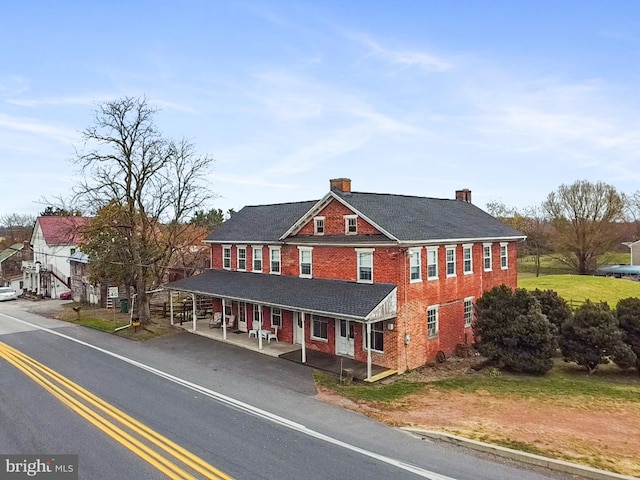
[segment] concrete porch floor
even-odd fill
[[[306,349],[306,362],[302,364],[302,354],[300,345],[283,342],[268,342],[263,339],[263,349],[259,350],[259,342],[257,338],[248,336],[248,332],[238,332],[233,329],[227,329],[226,341],[223,337],[223,328],[209,328],[207,319],[197,320],[196,328],[194,332],[192,321],[174,324],[188,332],[231,344],[269,356],[278,357],[337,375],[344,375],[344,369],[352,370],[354,379],[366,381],[367,375],[367,364],[350,358],[319,352],[314,350]],[[372,374],[371,383],[395,374],[397,371],[372,364]]]

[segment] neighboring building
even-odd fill
[[[640,240],[636,240],[638,241],[632,242],[627,244],[630,249],[630,265],[636,266],[640,266]]]
[[[88,217],[70,216],[42,216],[37,218],[31,240],[31,246],[33,250],[33,261],[23,262],[24,287],[31,293],[45,297],[58,298],[60,294],[69,291],[71,287],[71,275],[69,257],[76,252],[80,238],[80,229],[89,219]]]
[[[321,200],[245,207],[212,232],[206,240],[211,246],[211,271],[167,285],[168,289],[212,297],[215,309],[235,316],[236,330],[247,331],[256,319],[266,328],[279,326],[279,341],[302,344],[307,348],[371,363],[401,372],[421,366],[433,359],[454,353],[458,346],[472,343],[473,302],[486,290],[503,283],[515,289],[517,281],[517,242],[526,237],[471,204],[470,190],[457,191],[455,200],[398,195],[352,192],[350,179],[335,179],[330,181],[330,190]]]
[[[22,262],[27,262],[33,260],[33,252],[29,244],[27,242],[23,243],[16,243],[5,249],[0,252],[0,286],[10,286],[22,293],[23,287]]]

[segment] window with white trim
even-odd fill
[[[438,247],[427,247],[427,280],[433,280],[438,278]]]
[[[427,308],[427,325],[428,337],[431,338],[438,336],[438,329],[439,331],[438,322],[438,310],[439,310],[438,306],[432,306]]]
[[[492,244],[490,243],[486,243],[484,244],[483,245],[483,260],[484,270],[487,271],[491,271],[492,269]]]
[[[325,217],[314,217],[314,234],[317,235],[324,235],[325,219]]]
[[[384,321],[373,323],[371,325],[371,350],[377,352],[384,353]],[[367,335],[367,325],[363,323],[363,335],[364,342],[363,344],[365,352],[368,350],[369,343],[369,339]]]
[[[252,272],[262,272],[262,246],[252,246]]]
[[[500,246],[500,259],[501,269],[508,269],[508,244],[506,243],[501,243]]]
[[[312,247],[298,247],[299,251],[299,276],[305,278],[312,278]]]
[[[316,315],[312,315],[311,338],[315,340],[328,340],[328,318]]]
[[[282,316],[281,309],[276,307],[272,307],[271,310],[271,326],[274,327],[281,327],[282,325]]]
[[[473,273],[472,244],[464,244],[463,247],[463,271],[465,275]]]
[[[260,305],[258,304],[254,304],[253,307],[253,321],[260,322],[258,323],[262,324],[262,309]]]
[[[345,223],[345,234],[348,235],[353,235],[357,234],[357,215],[346,215],[345,217],[344,215]]]
[[[464,299],[464,323],[465,327],[469,327],[472,325],[473,317],[473,297],[468,297]]]
[[[231,246],[229,245],[223,245],[222,250],[222,263],[223,269],[227,269],[227,270],[231,269]]]
[[[421,248],[413,248],[409,250],[410,276],[410,283],[421,282]]]
[[[456,276],[456,246],[446,246],[446,276],[451,277]]]
[[[247,250],[245,246],[237,246],[237,269],[240,271],[245,271],[246,269]]]
[[[280,247],[269,247],[270,263],[270,274],[281,274],[281,252]]]
[[[356,249],[357,259],[357,281],[363,283],[373,283],[373,249]]]

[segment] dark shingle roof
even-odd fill
[[[302,216],[318,202],[316,201],[301,202],[254,206],[246,206],[222,224],[208,236],[206,240],[221,242],[239,243],[244,242],[275,242]]]
[[[170,283],[165,288],[172,290],[178,290],[210,295],[233,300],[270,305],[283,308],[310,312],[322,315],[351,318],[363,320],[395,289],[396,285],[383,283],[365,284],[338,280],[318,279],[305,279],[297,277],[221,270],[208,270],[201,274]]]
[[[458,200],[385,194],[351,192],[347,193],[335,191],[333,192],[366,217],[401,241],[421,241],[437,240],[524,237],[521,233],[496,219],[471,203]]]

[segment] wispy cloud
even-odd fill
[[[78,139],[78,133],[71,129],[54,125],[43,123],[39,121],[28,118],[24,118],[9,116],[4,114],[0,114],[0,128],[11,130],[22,133],[34,134],[67,144]]]

